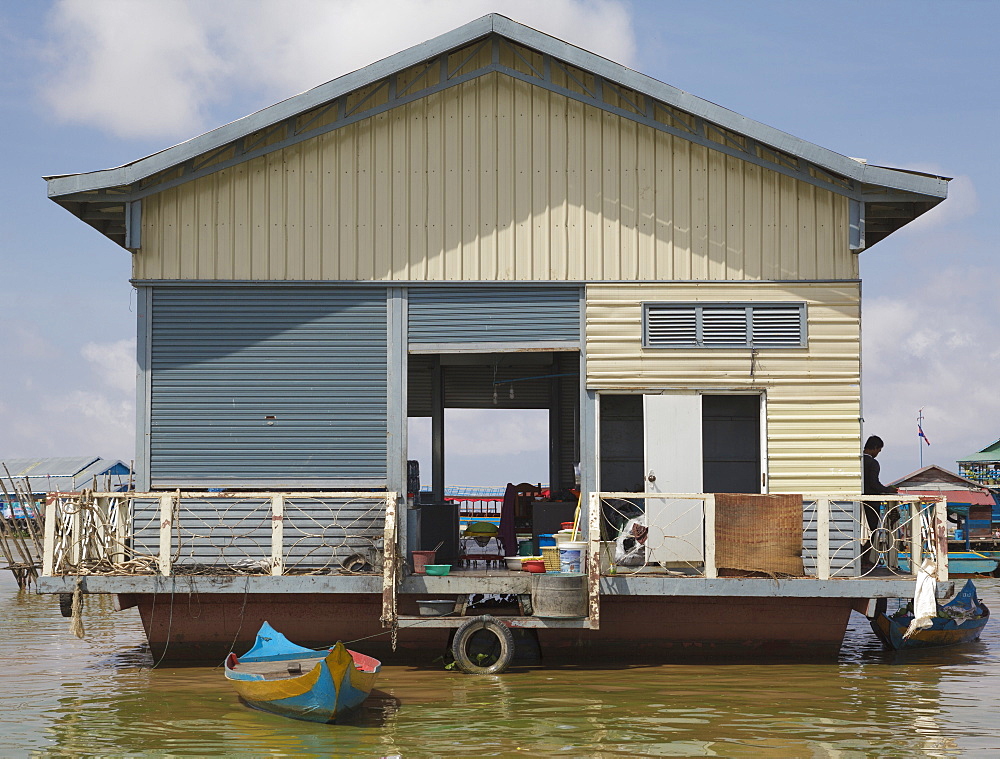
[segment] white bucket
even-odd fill
[[[585,562],[587,543],[580,541],[563,541],[558,545],[560,556],[560,571],[564,573],[580,573],[586,571]]]

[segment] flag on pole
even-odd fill
[[[930,445],[930,442],[926,435],[922,429],[921,421],[918,421],[918,437],[922,438],[924,442],[928,445]]]

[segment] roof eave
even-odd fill
[[[632,90],[643,92],[665,103],[854,181],[864,188],[865,202],[875,209],[888,202],[903,204],[901,213],[882,225],[872,224],[866,243],[868,247],[942,201],[947,196],[947,179],[868,164],[821,147],[751,119],[498,14],[489,14],[451,31],[177,145],[120,167],[79,174],[46,176],[48,196],[76,215],[72,205],[85,193],[121,188],[125,193],[139,181],[314,108],[416,64],[495,33],[521,45],[541,51]],[[124,215],[113,231],[107,231],[86,218],[87,222],[122,245]]]

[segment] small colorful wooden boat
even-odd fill
[[[932,621],[932,627],[915,632],[911,637],[906,638],[905,634],[913,618],[912,610],[907,606],[890,615],[880,610],[870,621],[873,631],[886,647],[897,650],[954,645],[978,640],[989,618],[989,609],[978,599],[974,585],[970,579],[953,600],[944,605],[938,605],[938,614]]]
[[[991,575],[997,571],[1000,564],[1000,555],[990,555],[974,551],[960,551],[948,550],[948,561],[949,575],[953,577],[963,577],[971,575]],[[900,552],[899,557],[899,566],[902,572],[910,572],[908,552]]]
[[[340,641],[330,649],[318,651],[296,645],[264,622],[251,649],[240,658],[231,652],[225,661],[225,675],[245,703],[257,709],[296,719],[325,723],[331,722],[342,714],[357,707],[366,699],[374,685],[381,666],[378,660],[347,649]]]

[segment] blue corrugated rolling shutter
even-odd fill
[[[410,287],[408,293],[409,343],[417,344],[501,342],[513,343],[534,342],[579,341],[580,336],[580,289],[576,287],[522,287],[466,286],[448,286]]]
[[[383,481],[386,475],[387,353],[385,290],[381,288],[208,286],[154,288],[151,341],[150,468],[152,487],[262,485],[321,486],[345,479],[362,485],[369,480]]]

